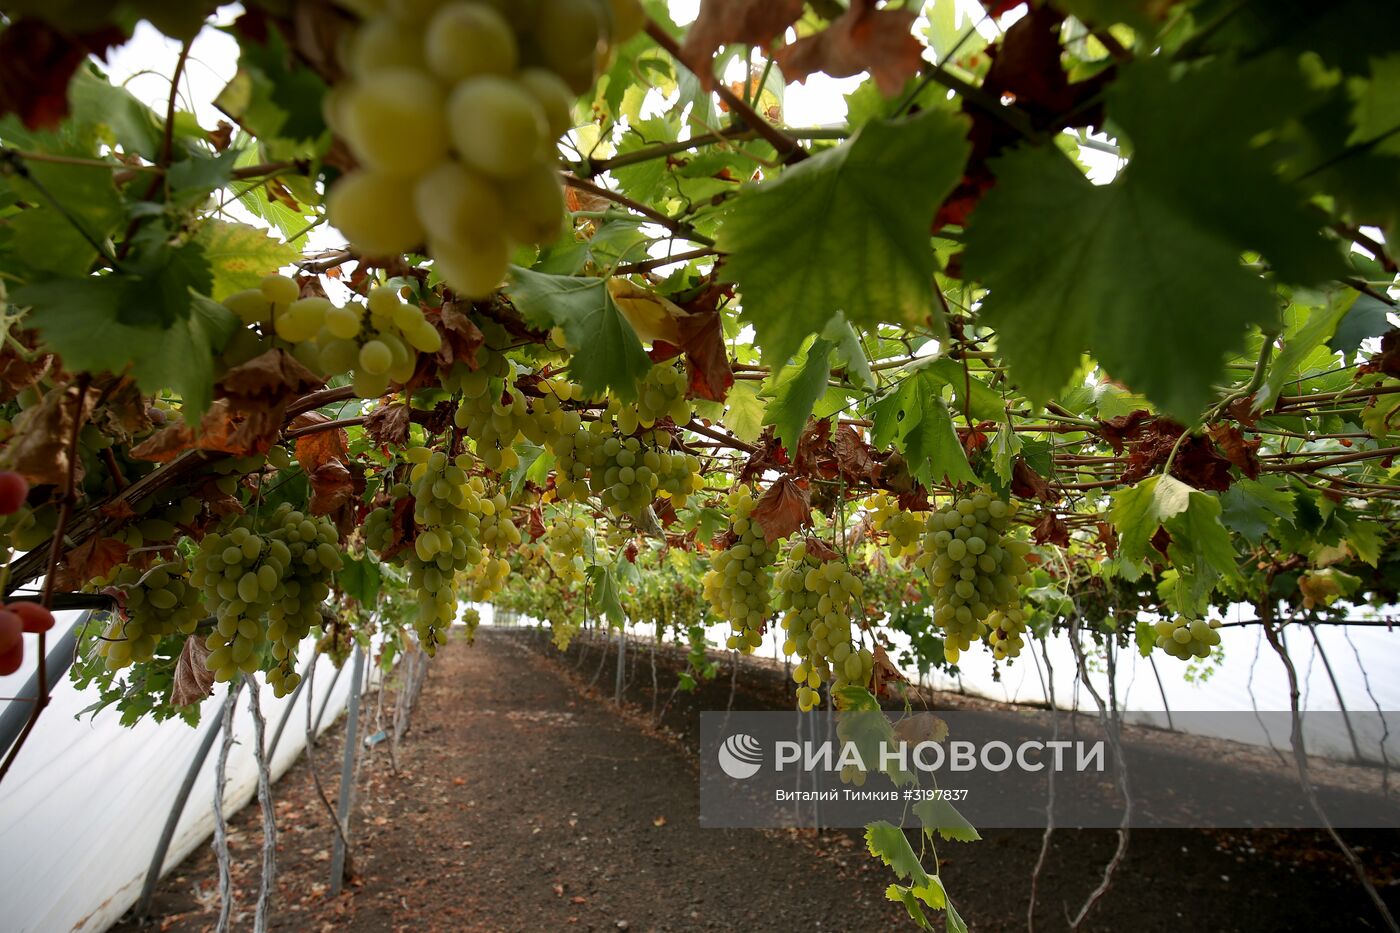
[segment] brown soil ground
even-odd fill
[[[699,829],[695,751],[700,710],[789,708],[792,700],[780,666],[749,659],[691,693],[672,693],[684,656],[667,648],[653,653],[636,642],[628,650],[624,709],[612,706],[616,655],[583,638],[562,656],[535,632],[483,629],[474,647],[455,641],[434,660],[395,774],[382,744],[361,768],[354,815],[354,874],[341,897],[327,894],[332,824],[314,789],[304,757],[276,786],[279,878],[270,928],[293,931],[516,931],[629,930],[864,931],[914,929],[882,895],[892,876],[864,853],[858,834],[841,832],[706,830]],[[1098,931],[1192,931],[1379,930],[1382,925],[1350,871],[1323,834],[1314,832],[1138,831],[1110,889],[1079,929]],[[1042,843],[1040,831],[991,831],[977,844],[941,846],[941,876],[974,931],[1024,931],[1031,873]],[[1112,831],[1057,831],[1038,888],[1037,931],[1059,931],[1096,885],[1117,841]],[[217,873],[211,850],[203,847],[162,881],[153,908],[153,927],[173,931],[211,931],[217,914]],[[234,930],[251,929],[260,863],[260,816],[255,805],[238,814],[230,828],[236,903]],[[1400,840],[1395,833],[1350,833],[1393,910],[1400,909]],[[343,737],[339,726],[322,739],[316,761],[331,794]],[[966,706],[971,700],[939,694],[940,705]],[[659,728],[651,727],[653,706],[666,709]]]

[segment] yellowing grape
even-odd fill
[[[359,364],[361,369],[367,373],[374,375],[386,374],[393,362],[393,355],[389,347],[380,339],[369,341],[362,346],[359,352]]]
[[[491,240],[479,242],[463,248],[453,244],[433,242],[431,248],[435,267],[445,282],[460,296],[479,300],[492,294],[501,283],[509,267],[510,246],[502,236]]]
[[[509,24],[499,12],[484,4],[459,0],[442,6],[432,17],[425,31],[425,59],[430,69],[442,80],[453,81],[481,74],[508,75],[516,69],[519,55],[515,35]]]
[[[383,257],[404,253],[420,245],[425,238],[424,229],[413,206],[412,180],[367,170],[361,170],[340,178],[332,188],[326,200],[328,216],[332,225],[339,229],[360,253],[373,257]]]
[[[550,139],[556,139],[565,134],[574,124],[572,109],[576,96],[567,83],[555,73],[543,68],[529,68],[520,72],[516,79],[539,101],[545,115]]]
[[[260,283],[259,289],[267,301],[280,305],[288,305],[297,300],[300,295],[299,287],[294,279],[278,274],[271,274],[264,277]]]
[[[388,16],[376,16],[367,20],[352,33],[341,56],[347,71],[359,78],[364,78],[379,70],[402,67],[418,67],[422,62],[423,44],[419,32]]]
[[[490,75],[467,79],[456,86],[448,102],[448,119],[453,145],[463,160],[473,167],[494,177],[511,178],[519,177],[545,158],[549,132],[544,110],[536,98],[517,81]]]
[[[499,190],[488,178],[455,161],[448,161],[423,176],[416,185],[414,193],[416,209],[430,237],[439,243],[462,243],[498,237],[508,214]]]
[[[336,307],[327,310],[324,323],[326,328],[333,336],[342,340],[349,340],[357,336],[361,329],[361,315],[354,307]]]
[[[428,170],[446,157],[448,141],[444,117],[443,96],[438,84],[421,71],[409,67],[378,70],[370,80],[355,85],[341,102],[339,112],[345,126],[345,137],[356,157],[368,168],[395,175],[416,175]]]

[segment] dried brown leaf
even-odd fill
[[[97,394],[85,391],[79,413],[79,388],[75,386],[61,386],[50,390],[36,405],[22,411],[13,422],[14,435],[0,458],[0,464],[24,476],[32,485],[61,484],[65,482],[69,464],[69,449],[76,417],[86,421],[91,413]],[[75,468],[75,480],[80,481],[85,473],[80,459]]]
[[[296,458],[308,476],[314,474],[324,465],[334,461],[344,463],[350,459],[348,451],[348,435],[343,428],[336,427],[302,434],[297,437],[295,445]],[[301,414],[290,422],[289,428],[293,430],[312,428],[330,423],[331,419],[321,413],[313,411]]]
[[[174,706],[183,706],[200,702],[212,695],[215,673],[206,668],[206,660],[210,651],[203,636],[195,634],[187,638],[181,651],[175,670],[171,701]]]
[[[924,47],[913,35],[912,29],[918,14],[916,9],[877,10],[870,0],[853,3],[848,11],[833,21],[825,31],[801,38],[777,51],[776,60],[787,80],[802,82],[814,72],[822,72],[833,77],[847,77],[869,71],[883,95],[891,98],[922,68]]]
[[[811,523],[810,495],[807,489],[789,476],[783,476],[770,486],[761,497],[753,510],[751,517],[762,528],[766,542],[771,543],[790,534]]]
[[[682,58],[697,67],[696,73],[707,90],[713,87],[712,69],[708,67],[698,67],[709,62],[720,47],[727,44],[754,45],[765,49],[803,14],[804,0],[702,0],[698,16],[687,32],[682,48]]]

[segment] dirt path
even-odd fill
[[[454,642],[433,662],[410,737],[400,751],[401,775],[394,776],[382,751],[363,773],[355,840],[356,883],[338,900],[325,895],[331,825],[313,794],[304,760],[277,785],[280,875],[274,930],[420,931],[693,930],[871,931],[895,928],[900,915],[883,897],[886,874],[845,834],[817,843],[794,833],[700,830],[694,763],[679,745],[645,732],[604,702],[583,697],[566,668],[540,655],[511,633],[483,631],[474,647]],[[215,915],[213,857],[206,848],[166,878],[154,907],[165,931],[209,930]],[[258,832],[254,807],[235,819],[233,845],[239,907],[247,911],[256,897]],[[327,780],[339,740],[331,733],[317,761]],[[234,928],[250,928],[247,914]]]

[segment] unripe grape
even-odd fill
[[[446,157],[448,141],[444,115],[442,91],[434,81],[420,71],[408,67],[378,70],[371,80],[355,85],[340,104],[340,114],[345,124],[345,137],[355,155],[367,168],[393,175],[416,176],[438,164]]]
[[[545,115],[549,139],[557,139],[569,131],[574,125],[573,106],[577,96],[565,81],[553,72],[543,68],[526,68],[517,75],[517,79],[539,102]]]
[[[509,24],[495,9],[480,3],[458,0],[443,6],[434,14],[425,31],[425,59],[430,69],[442,80],[454,81],[481,74],[508,75],[515,71],[518,61],[518,50],[515,35]]]
[[[425,238],[425,232],[413,206],[412,180],[366,170],[360,170],[340,178],[333,186],[326,200],[328,216],[332,225],[341,231],[355,248],[365,255],[383,257],[404,253],[420,245]]]
[[[540,164],[523,176],[507,185],[505,198],[512,207],[506,216],[508,234],[516,241],[529,244],[543,244],[551,242],[559,236],[562,228],[565,205],[563,185],[555,169],[550,164]]]
[[[461,81],[449,97],[447,112],[453,146],[466,163],[480,171],[497,178],[517,178],[546,158],[549,132],[544,110],[536,98],[517,81],[493,75],[485,75]]]
[[[351,33],[341,55],[342,61],[348,72],[358,78],[364,79],[380,69],[421,67],[423,44],[418,31],[388,16],[375,16],[368,19]]]
[[[498,187],[485,176],[456,161],[446,161],[422,177],[414,189],[415,207],[429,236],[436,244],[465,246],[477,242],[498,239],[507,217],[507,210]]]
[[[350,340],[357,336],[361,329],[361,316],[357,309],[349,306],[331,308],[326,311],[324,325],[329,333],[340,340]]]
[[[460,296],[472,299],[485,298],[494,292],[503,280],[509,267],[510,255],[509,245],[504,238],[499,236],[488,241],[479,242],[463,248],[433,241],[432,248],[434,267],[449,286]]]

